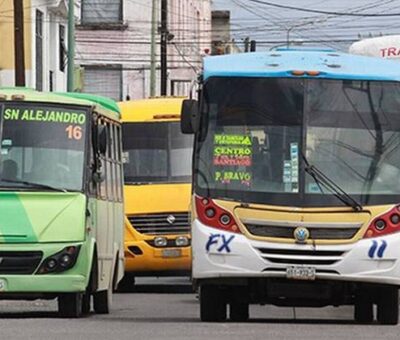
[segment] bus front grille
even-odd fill
[[[171,213],[160,213],[154,214],[136,215],[128,216],[128,219],[134,229],[140,233],[145,234],[156,235],[179,234],[188,234],[190,231],[190,221],[188,212],[173,212]]]
[[[358,225],[353,227],[339,227],[341,226],[330,227],[320,226],[322,227],[315,226],[307,228],[310,234],[308,239],[317,240],[347,240],[351,239],[356,235],[360,228]],[[294,239],[294,232],[297,226],[286,226],[268,225],[248,224],[244,224],[250,234],[255,236],[266,237],[279,238],[290,239]]]
[[[36,269],[41,261],[43,254],[41,251],[0,251],[0,274],[6,275],[9,274],[33,274]]]
[[[346,251],[320,250],[307,250],[285,249],[257,248],[262,258],[269,261],[269,262],[281,264],[306,265],[330,265],[334,264],[342,259]]]

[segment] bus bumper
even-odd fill
[[[190,246],[186,247],[178,247],[154,248],[144,241],[129,242],[125,242],[125,273],[130,273],[139,276],[153,276],[153,273],[164,274],[172,273],[170,274],[178,273],[183,275],[187,275],[190,273],[191,265],[191,251]]]
[[[322,245],[307,245],[257,241],[249,239],[241,234],[231,233],[208,227],[196,220],[192,224],[193,254],[193,279],[247,278],[287,278],[286,269],[291,266],[305,266],[315,268],[315,279],[396,285],[400,285],[400,258],[398,250],[400,246],[400,233],[372,239],[364,239],[352,244]],[[334,256],[324,256],[324,251],[334,252]],[[304,251],[312,251],[312,254],[304,255]]]
[[[0,297],[4,297],[9,293],[57,293],[80,292],[84,292],[86,288],[86,278],[82,275],[59,275],[0,275]]]
[[[5,298],[9,295],[16,294],[22,294],[26,296],[33,295],[39,293],[44,295],[58,293],[85,292],[89,279],[93,249],[90,241],[85,242],[63,243],[46,243],[24,244],[1,244],[1,250],[6,253],[8,252],[19,254],[26,252],[42,252],[41,258],[38,264],[32,265],[32,274],[21,274],[17,273],[9,274],[0,274],[0,298]],[[80,247],[76,262],[72,267],[64,271],[41,274],[38,273],[45,260],[51,257],[66,248],[73,245]],[[4,261],[4,265],[10,265],[10,259],[6,257],[2,258],[0,257],[0,261]],[[14,262],[14,270],[21,268],[21,262]],[[8,268],[1,268],[1,262],[0,267],[4,272]]]

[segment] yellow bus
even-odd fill
[[[122,115],[123,129],[123,139],[125,211],[126,216],[125,221],[125,276],[120,285],[120,290],[126,290],[133,286],[136,276],[157,276],[188,275],[191,267],[190,230],[189,211],[191,188],[191,167],[193,138],[180,132],[180,111],[183,98],[175,98],[156,98],[123,102],[119,103]]]

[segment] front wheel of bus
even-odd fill
[[[88,315],[90,313],[91,301],[91,296],[90,292],[87,292],[83,295],[82,300],[82,315]]]
[[[370,296],[367,291],[361,291],[356,294],[354,308],[354,320],[358,323],[365,324],[369,324],[373,322],[373,302]]]
[[[220,322],[226,320],[226,313],[227,305],[224,297],[223,290],[217,286],[211,285],[200,285],[200,315],[201,321],[212,322]]]
[[[95,313],[100,314],[107,314],[110,312],[112,301],[112,288],[110,283],[110,287],[106,290],[102,291],[99,291],[93,294],[93,305]]]
[[[377,304],[377,319],[380,324],[389,325],[394,325],[398,324],[399,312],[399,296],[397,287],[386,287],[381,289],[379,293],[379,298]]]
[[[249,304],[245,302],[232,302],[230,305],[230,320],[234,322],[244,322],[248,320],[249,318]]]
[[[82,293],[66,293],[59,296],[58,297],[58,310],[61,317],[66,318],[77,318],[81,316],[82,314]]]
[[[125,275],[122,279],[118,284],[116,291],[119,292],[131,292],[134,290],[135,284],[135,277],[128,274],[125,274]]]

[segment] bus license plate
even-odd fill
[[[181,256],[181,249],[163,249],[162,252],[162,257],[165,258],[176,258]]]
[[[314,267],[296,266],[291,266],[286,268],[286,276],[288,279],[305,280],[315,280],[316,275],[316,271]]]

